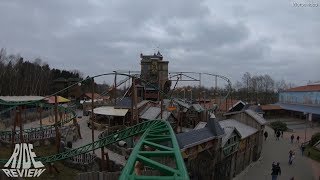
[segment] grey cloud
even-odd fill
[[[70,69],[78,69],[89,75],[121,69],[139,70],[139,52],[152,53],[158,46],[165,57],[170,60],[170,70],[203,71],[227,75],[234,81],[239,80],[241,74],[247,71],[255,73],[268,73],[277,78],[284,78],[291,81],[306,82],[305,79],[316,80],[320,77],[319,71],[314,67],[319,67],[319,53],[320,39],[317,34],[320,29],[319,19],[320,15],[319,9],[296,9],[288,2],[274,0],[268,3],[252,1],[246,3],[233,1],[226,2],[185,0],[169,1],[151,1],[147,0],[135,1],[120,0],[104,1],[100,0],[78,1],[71,0],[43,1],[13,1],[5,0],[0,2],[0,19],[1,25],[0,46],[8,49],[9,53],[19,53],[30,58],[40,57],[54,67]],[[303,63],[307,63],[305,71],[302,75],[296,75]]]

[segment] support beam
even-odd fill
[[[19,109],[18,118],[20,133],[20,143],[23,143],[24,142],[23,133],[23,125],[22,114],[21,116],[22,112],[22,108],[20,105]]]
[[[91,86],[92,90],[91,88],[92,92],[90,93],[92,93],[91,104],[91,131],[92,139],[92,143],[94,143],[94,121],[95,117],[94,112],[94,87],[95,83],[94,82],[94,78],[90,79],[92,80],[91,84],[92,88]],[[92,148],[93,154],[95,153],[94,148]]]
[[[104,167],[105,163],[105,159],[104,152],[104,147],[101,147],[101,165],[100,163],[101,167],[101,171],[105,171],[105,165]]]
[[[60,141],[58,129],[57,124],[58,126],[58,104],[57,95],[55,95],[55,129],[56,137],[55,139],[56,143],[55,141],[56,145],[56,149],[59,154],[60,145]]]

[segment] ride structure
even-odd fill
[[[183,161],[175,135],[169,123],[161,120],[154,120],[137,124],[133,126],[107,136],[86,145],[50,156],[42,157],[38,157],[37,160],[43,163],[48,163],[63,160],[87,153],[99,148],[103,148],[110,144],[117,142],[124,139],[142,134],[138,144],[134,147],[133,152],[130,156],[128,161],[121,174],[120,179],[144,179],[189,179],[187,171]],[[136,163],[143,164],[158,172],[160,176],[148,176],[141,174],[137,171],[134,170]],[[35,105],[39,104],[39,101],[22,102],[0,102],[1,105],[13,106],[6,110],[8,111],[20,105]],[[48,129],[56,128],[58,124],[56,124],[49,126],[45,126],[37,128],[27,129],[23,130],[23,133],[27,134],[38,132],[42,132]],[[154,159],[164,158],[168,157],[172,159],[175,165],[171,167]],[[0,134],[4,136],[14,136],[19,132],[3,131]],[[112,75],[116,73],[107,73],[88,78],[83,81],[106,75]],[[55,95],[73,86],[78,85],[81,81],[70,86],[50,96]],[[0,159],[0,163],[2,164],[6,163],[9,159]],[[137,78],[133,76],[125,74],[120,75],[128,76],[132,78]],[[153,150],[151,151],[146,151],[147,146]],[[65,123],[68,121],[63,121],[58,123]],[[18,142],[19,138],[18,138],[13,142]],[[73,117],[68,119],[70,122]],[[20,137],[20,142],[23,140]]]
[[[68,149],[67,151],[44,157],[38,157],[37,160],[43,163],[49,163],[57,161],[66,160],[95,150],[101,148],[102,152],[104,147],[117,142],[132,137],[141,136],[138,142],[135,146],[121,174],[120,179],[185,179],[189,179],[187,170],[186,169],[175,134],[171,126],[168,122],[161,120],[152,120],[136,124],[132,123],[130,127],[106,136],[101,136],[101,138],[78,148]],[[16,136],[20,131],[0,131],[0,139],[4,139],[8,140],[13,137],[14,143],[21,142],[28,142],[38,138],[43,138],[42,134],[46,131],[54,129],[67,123],[76,117],[76,113],[71,109],[66,108],[61,110],[67,111],[72,114],[72,116],[52,125],[28,129],[20,130],[23,134],[23,136]],[[89,80],[93,80],[98,77],[109,75],[120,75],[129,77],[124,82],[131,79],[133,84],[137,78],[149,86],[153,85],[134,75],[127,74],[116,72],[112,73],[106,73],[87,78],[71,85],[49,96],[54,96],[67,89]],[[10,107],[0,112],[2,113],[8,111],[9,111],[22,105],[29,105],[40,106],[40,101],[20,102],[0,102],[1,105]],[[144,165],[145,166],[152,171],[156,172],[157,176],[147,175],[142,170]],[[165,93],[158,87],[152,87],[160,92],[164,97],[174,101],[171,97],[170,93]],[[0,159],[0,164],[6,163],[8,159]],[[115,91],[117,86],[115,83],[114,87]],[[22,137],[34,137],[32,138],[24,138]],[[108,93],[113,92],[109,90]],[[32,134],[39,134],[37,136]]]

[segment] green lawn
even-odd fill
[[[46,169],[40,177],[35,179],[75,179],[76,176],[80,171],[64,166],[61,162],[55,162],[54,164],[60,172],[59,174],[57,173],[53,170],[53,174],[49,174],[49,168],[47,164],[45,164]],[[42,156],[46,156],[51,155],[56,153],[56,149],[54,145],[50,145],[46,146],[34,147],[34,152],[36,153],[37,157]],[[12,153],[11,150],[11,148],[7,148],[1,147],[0,154],[0,159],[9,159]]]
[[[310,158],[315,160],[319,162],[320,162],[320,151],[317,150],[313,147],[307,146],[305,153],[307,156],[308,154]],[[310,152],[310,156],[309,154]]]

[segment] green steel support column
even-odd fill
[[[187,180],[189,179],[187,171],[174,133],[169,123],[165,121],[157,120],[159,123],[153,125],[144,132],[139,141],[136,145],[131,154],[128,160],[126,165],[123,170],[119,179],[121,180],[134,179],[153,179],[157,180],[168,179],[182,179]],[[161,176],[149,176],[137,175],[135,171],[135,166],[137,162],[139,162],[148,167],[156,171],[160,172]],[[159,162],[155,160],[161,158],[164,160],[168,159],[169,156],[174,162],[176,167],[171,167],[167,164],[171,163],[164,164]],[[145,146],[153,148],[153,151],[145,151]],[[158,132],[157,136],[151,132]]]

